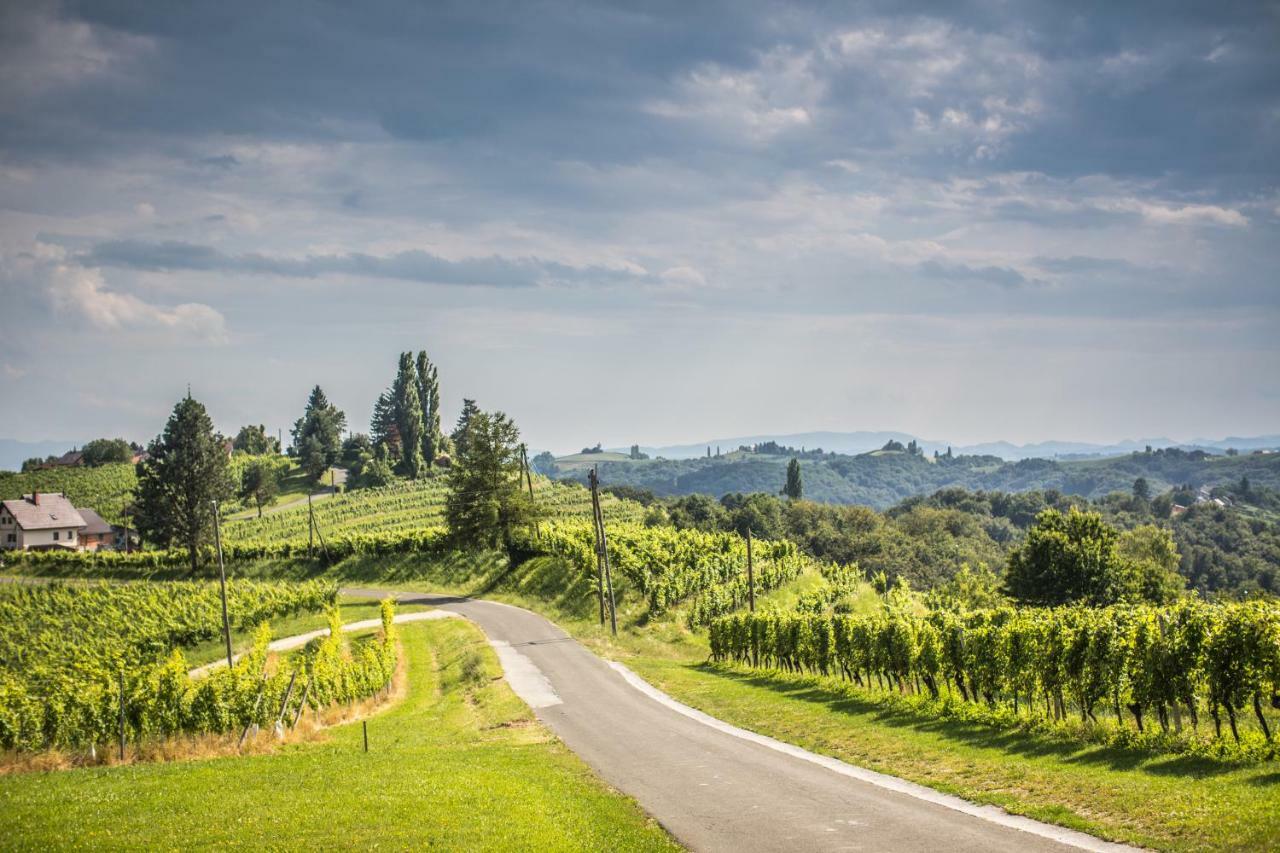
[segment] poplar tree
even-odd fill
[[[417,377],[419,385],[419,397],[423,412],[424,430],[422,445],[422,452],[429,470],[433,467],[435,458],[442,451],[442,438],[439,407],[440,397],[437,366],[433,365],[424,350],[419,352],[417,358]]]
[[[422,452],[424,429],[422,408],[418,388],[418,379],[412,352],[401,353],[398,371],[392,391],[401,446],[400,470],[403,475],[412,479],[418,478],[426,470]]]
[[[187,549],[193,574],[198,568],[198,553],[201,545],[211,541],[214,518],[213,501],[228,500],[233,490],[227,455],[204,406],[188,395],[176,405],[161,435],[150,443],[148,459],[139,464],[136,492],[136,525],[145,540],[161,547],[180,545]]]

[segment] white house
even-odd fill
[[[56,548],[79,549],[79,531],[87,526],[85,519],[64,495],[35,492],[20,499],[2,501],[0,505],[0,549],[49,549]]]

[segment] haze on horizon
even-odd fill
[[[392,380],[397,352],[425,348],[438,365],[449,413],[467,396],[514,415],[532,447],[682,443],[754,433],[895,430],[952,442],[1219,438],[1280,432],[1280,7],[1262,2],[1173,9],[1168,4],[862,3],[840,12],[819,4],[730,3],[634,8],[606,3],[497,7],[394,2],[346,7],[230,2],[209,6],[41,1],[0,7],[0,437],[23,439],[152,438],[189,383],[225,432],[249,422],[288,429],[315,383],[364,430],[375,397]]]

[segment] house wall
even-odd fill
[[[25,549],[45,545],[56,545],[79,547],[77,528],[66,528],[62,529],[47,529],[28,531],[18,530],[18,542],[17,547]],[[56,531],[59,535],[56,542],[52,536]]]
[[[113,549],[115,537],[114,533],[102,535],[88,534],[89,535],[81,534],[78,538],[78,544],[81,550],[92,551]]]
[[[0,549],[15,549],[19,547],[20,535],[20,531],[14,519],[4,510],[0,507]]]

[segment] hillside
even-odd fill
[[[898,452],[876,452],[858,455],[800,453],[805,498],[825,503],[862,504],[884,509],[906,498],[954,487],[970,490],[1021,492],[1035,490],[1054,490],[1096,499],[1112,492],[1129,492],[1138,476],[1147,479],[1153,494],[1179,485],[1216,486],[1239,482],[1244,476],[1257,485],[1280,488],[1280,454],[1254,454],[1223,456],[1169,449],[1095,459],[1067,461],[1040,459],[1006,462],[995,456],[919,456]],[[735,453],[724,456],[697,459],[600,462],[600,476],[605,485],[627,485],[650,490],[659,495],[707,494],[717,497],[732,493],[779,492],[790,455]],[[585,471],[557,468],[552,475],[576,479],[585,477]]]

